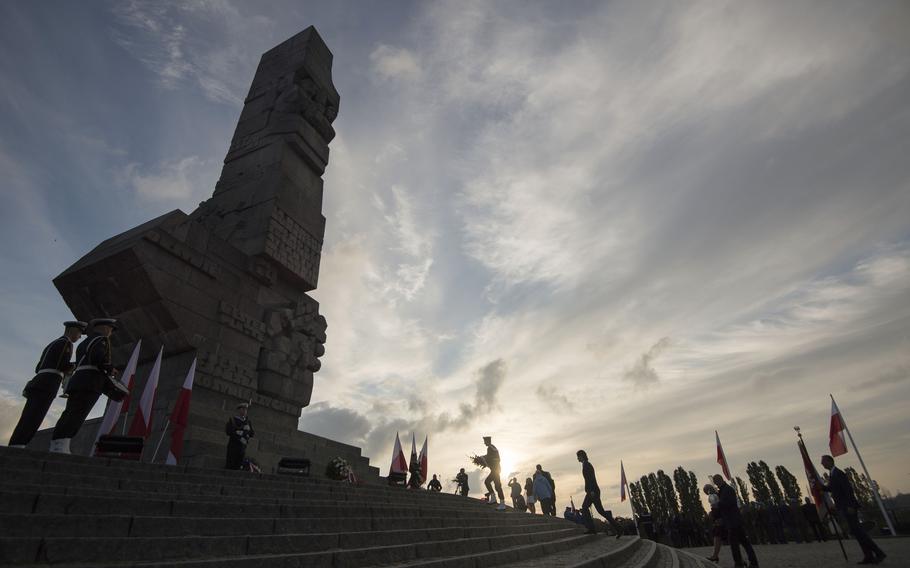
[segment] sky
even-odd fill
[[[429,435],[429,470],[447,481],[466,466],[476,495],[481,486],[467,456],[484,451],[481,436],[490,435],[504,457],[503,475],[529,476],[538,462],[555,476],[560,506],[584,493],[576,451],[584,448],[595,465],[608,509],[629,514],[618,498],[620,459],[629,479],[682,465],[703,479],[716,472],[714,431],[719,432],[734,474],[745,478],[745,463],[761,459],[802,476],[793,425],[801,426],[813,456],[825,453],[832,393],[873,475],[891,493],[910,491],[910,146],[910,11],[906,2],[443,2],[196,2],[0,2],[0,320],[0,442],[7,439],[23,403],[20,393],[41,350],[70,315],[50,280],[102,240],[178,207],[188,213],[212,192],[260,54],[312,24],[334,54],[333,77],[342,99],[325,182],[326,233],[316,299],[329,323],[326,354],[300,429],[360,446],[385,474],[397,431],[406,446]],[[853,448],[838,464],[859,467]],[[45,424],[63,410],[56,401]]]

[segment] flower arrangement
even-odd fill
[[[326,476],[331,479],[340,481],[344,480],[348,480],[352,470],[351,469],[347,461],[340,457],[336,457],[329,461],[326,467]]]
[[[470,459],[472,463],[479,467],[484,468],[488,467],[485,459],[483,456],[471,455]]]

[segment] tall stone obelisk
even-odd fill
[[[223,426],[238,402],[252,401],[251,417],[257,433],[247,451],[268,468],[282,455],[307,455],[317,469],[334,456],[346,457],[368,480],[378,474],[356,448],[297,431],[302,408],[308,405],[326,339],[326,323],[315,300],[306,294],[317,286],[325,223],[322,211],[323,180],[340,100],[331,78],[332,54],[312,26],[262,55],[212,197],[188,216],[178,209],[103,242],[53,281],[78,319],[110,316],[122,321],[114,336],[115,358],[125,361],[138,339],[143,341],[136,396],[161,345],[165,348],[152,439],[155,443],[194,356],[198,362],[183,461],[190,465],[217,465],[223,462],[226,439]],[[86,427],[74,444],[87,454],[95,429]],[[161,455],[166,455],[169,440],[165,437]]]

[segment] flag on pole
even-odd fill
[[[811,494],[820,518],[824,519],[827,513],[824,501],[825,497],[821,488],[822,484],[821,480],[814,465],[809,456],[802,438],[798,439],[798,445],[802,458]]]
[[[717,459],[717,463],[721,466],[723,474],[727,480],[731,480],[732,478],[728,464],[717,431],[715,431],[716,439]]]
[[[832,396],[831,416],[829,434],[829,447],[832,456],[836,457],[844,454],[848,451],[844,434],[845,424],[836,403]]]
[[[194,358],[176,402],[169,421],[173,428],[170,448],[166,459],[166,463],[172,465],[176,465],[182,454],[182,450],[184,438],[184,433],[188,423],[189,410],[196,365],[196,359]]]
[[[421,484],[425,483],[428,477],[428,436],[426,436],[421,450],[419,456],[418,460],[420,465],[420,476]]]
[[[108,402],[101,425],[96,435],[95,442],[92,446],[93,452],[98,440],[101,436],[111,434],[115,427],[120,416],[125,413],[125,408],[129,401],[129,393],[126,398],[120,401],[114,401],[108,398]],[[122,379],[126,379],[128,388],[132,390],[141,344],[139,339],[121,376]]]
[[[157,357],[145,386],[136,412],[129,430],[129,435],[140,437],[147,439],[151,432],[152,416],[151,414],[157,389],[163,352],[163,346],[162,346]]]
[[[627,491],[628,485],[626,477],[624,470],[623,462],[621,460],[621,478],[620,482],[621,494],[621,502],[625,501],[627,497]]]
[[[121,377],[121,382],[125,383],[129,391],[124,399],[117,404],[120,411],[120,415],[124,420],[124,429],[128,412],[130,406],[132,390],[135,382],[135,376],[139,352],[141,344],[141,338],[137,343],[129,362]]]
[[[393,450],[392,459],[390,469],[390,473],[405,473],[408,469],[408,465],[404,455],[400,440],[399,433],[396,431],[396,438]]]

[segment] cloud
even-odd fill
[[[421,72],[419,60],[414,53],[406,49],[380,44],[371,52],[369,57],[375,71],[384,79],[413,79],[419,76]]]
[[[555,410],[572,412],[575,408],[574,404],[569,400],[567,396],[557,391],[553,385],[539,384],[535,392],[538,398],[541,402]]]
[[[624,380],[631,382],[637,388],[641,388],[645,389],[656,384],[660,381],[658,374],[652,365],[653,361],[672,344],[669,337],[664,337],[652,346],[647,352],[643,353],[633,367],[625,372],[623,376]]]
[[[161,162],[150,170],[143,171],[138,164],[129,164],[122,175],[142,201],[173,204],[184,203],[190,206],[188,212],[193,210],[196,204],[210,194],[213,165],[195,156],[191,156],[172,162]]]

